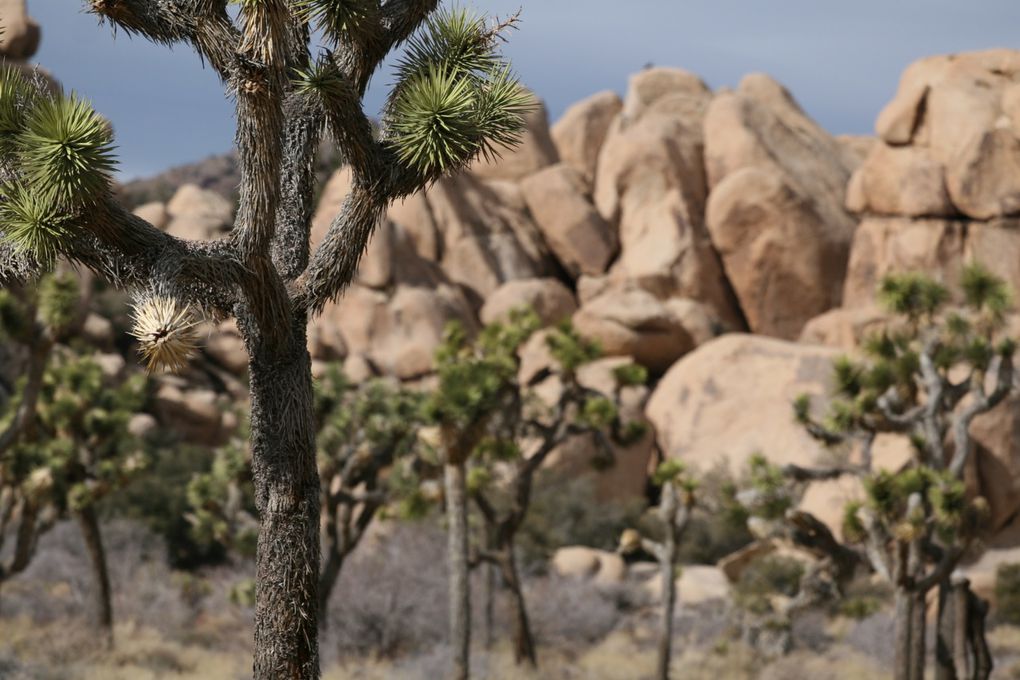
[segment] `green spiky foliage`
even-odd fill
[[[386,140],[402,163],[429,177],[461,167],[480,154],[488,158],[498,156],[500,148],[518,143],[525,126],[525,117],[535,106],[533,97],[522,88],[510,68],[494,51],[500,29],[487,26],[484,18],[462,8],[441,11],[429,19],[424,28],[408,42],[404,56],[397,64],[397,83],[387,104],[385,114]]]
[[[62,206],[88,205],[101,196],[108,188],[116,165],[113,151],[112,136],[108,123],[99,116],[87,101],[73,93],[68,96],[39,97],[27,115],[24,127],[17,139],[19,160],[25,182],[43,196],[52,195]]]
[[[32,428],[9,452],[0,466],[5,484],[32,483],[59,512],[78,510],[94,504],[131,481],[146,465],[146,452],[141,442],[127,431],[129,421],[143,406],[147,397],[146,378],[138,375],[110,384],[97,363],[87,356],[80,356],[59,347],[45,372]],[[0,428],[5,427],[13,416],[13,410],[8,408],[0,422]],[[10,404],[20,403],[19,394]]]
[[[49,269],[71,239],[71,223],[107,196],[112,176],[116,166],[111,131],[106,121],[99,116],[88,102],[75,94],[52,94],[11,67],[0,67],[0,160],[7,169],[0,191],[0,237],[32,255],[44,269]]]
[[[604,393],[581,382],[582,369],[600,357],[599,349],[567,323],[541,330],[552,363],[521,383],[521,350],[540,331],[541,321],[531,309],[515,309],[502,322],[490,323],[473,338],[460,325],[451,325],[436,356],[438,385],[428,398],[425,410],[434,425],[433,452],[423,458],[423,476],[439,477],[440,468],[464,467],[465,491],[477,513],[483,536],[479,547],[503,575],[518,574],[515,540],[529,512],[534,477],[554,452],[570,441],[583,442],[589,447],[587,463],[596,469],[613,463],[616,446],[625,446],[644,433],[643,423],[631,423],[621,408],[621,391],[638,387],[642,372],[629,364],[610,371],[613,386]],[[526,618],[523,589],[516,575],[503,583],[515,601],[517,661],[534,660],[535,650]],[[446,506],[452,521],[454,503]]]
[[[237,437],[214,451],[212,463],[208,471],[193,475],[187,485],[186,496],[188,511],[186,515],[192,538],[198,546],[208,550],[211,546],[218,546],[248,557],[254,555],[257,539],[257,523],[253,495],[250,454],[243,439]]]
[[[816,418],[810,396],[799,396],[793,403],[794,419],[827,448],[834,465],[819,468],[777,467],[758,459],[751,461],[749,504],[751,514],[767,519],[785,519],[786,534],[794,543],[831,558],[830,564],[867,564],[896,588],[898,597],[923,599],[928,590],[938,586],[942,600],[948,595],[949,575],[971,545],[987,528],[992,509],[984,498],[969,493],[963,477],[974,444],[969,428],[975,417],[996,407],[1013,392],[1015,342],[1003,332],[1012,294],[1003,280],[978,263],[963,267],[958,293],[918,272],[885,277],[878,294],[893,318],[863,342],[856,355],[836,358],[832,366],[832,397],[827,411]],[[856,476],[861,486],[856,498],[844,507],[841,542],[816,519],[794,506],[800,491],[811,481],[835,479],[844,476]],[[909,442],[913,457],[898,469],[883,469],[872,462],[872,446],[879,435],[901,437]],[[922,669],[923,661],[900,649],[900,656]],[[897,618],[897,627],[909,626],[909,616]]]
[[[291,4],[296,16],[303,21],[313,25],[325,35],[333,44],[338,44],[363,34],[378,31],[381,11],[378,1],[369,0],[293,0]]]

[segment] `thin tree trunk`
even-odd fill
[[[911,637],[911,629],[914,617],[913,612],[914,599],[912,593],[900,586],[896,588],[895,599],[894,644],[895,645],[894,680],[911,680],[911,660],[912,656]]]
[[[256,587],[254,680],[317,680],[319,673],[317,631],[320,552],[320,485],[316,462],[310,360],[306,347],[304,318],[296,319],[285,347],[274,350],[264,345],[258,332],[240,316],[248,344],[250,356],[252,455],[255,499],[261,522],[256,555]]]
[[[319,581],[318,603],[319,621],[320,630],[328,629],[328,605],[331,595],[343,566],[344,560],[337,549],[329,549],[326,553],[326,558]]]
[[[974,680],[988,680],[994,667],[994,663],[986,636],[986,620],[989,609],[988,602],[980,598],[970,591],[968,586],[968,633],[974,660],[974,671],[973,676]]]
[[[953,583],[951,588],[947,588],[947,597],[952,603],[952,619],[953,671],[952,680],[967,680],[972,677],[970,670],[970,660],[971,652],[968,635],[969,613],[969,582],[964,579]]]
[[[497,575],[496,568],[491,564],[483,564],[484,594],[484,645],[487,650],[491,649],[494,644],[495,638],[495,604]]]
[[[87,551],[91,569],[96,622],[101,627],[108,647],[113,646],[113,615],[111,589],[107,562],[100,529],[94,506],[88,505],[72,513],[78,525]]]
[[[910,680],[924,680],[924,672],[926,664],[926,620],[927,614],[925,592],[916,591],[911,594],[913,599],[912,620],[910,630],[910,664],[911,668],[910,675]]]
[[[449,584],[449,632],[452,651],[452,680],[468,680],[470,672],[470,590],[468,564],[468,538],[465,469],[464,463],[446,463],[445,468],[445,484],[448,527],[448,549],[447,553]]]
[[[531,629],[522,585],[520,580],[512,540],[502,549],[503,561],[503,579],[514,600],[514,608],[513,617],[514,623],[513,636],[515,663],[520,664],[526,662],[533,668],[537,667],[537,654]]]
[[[959,610],[956,604],[955,594],[948,580],[939,583],[938,590],[938,602],[936,632],[935,667],[935,680],[957,680],[958,675],[957,665],[961,649],[956,635],[960,617]],[[961,680],[965,680],[966,676],[959,676]]]
[[[660,612],[660,632],[658,645],[656,680],[669,680],[672,651],[673,621],[676,598],[675,571],[676,547],[674,528],[670,525],[666,530],[659,561],[662,596],[662,604]]]

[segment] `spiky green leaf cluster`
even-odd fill
[[[18,153],[24,181],[40,194],[51,197],[64,206],[81,206],[91,204],[107,191],[116,165],[111,131],[106,121],[99,116],[87,101],[72,93],[68,96],[62,95],[39,98],[27,116],[23,130],[18,138]]]
[[[683,477],[687,471],[686,467],[681,461],[674,459],[667,459],[658,465],[653,475],[652,480],[656,486],[661,486],[669,482],[673,482]]]
[[[51,267],[69,233],[69,217],[55,199],[54,194],[43,192],[19,183],[10,183],[0,187],[0,235],[19,249],[31,253],[40,264],[47,268]]]
[[[572,375],[583,365],[598,359],[601,355],[601,350],[598,343],[583,337],[576,330],[570,320],[564,320],[550,330],[546,337],[546,346],[565,374]],[[634,378],[638,377],[636,369],[623,373],[624,377]]]
[[[784,518],[786,511],[795,506],[795,499],[791,489],[779,467],[771,463],[759,452],[750,457],[746,474],[748,486],[756,492],[754,507],[747,508],[753,515],[770,520]]]
[[[292,0],[291,6],[297,18],[315,26],[332,42],[338,43],[382,31],[380,24],[381,13],[378,0]]]
[[[463,166],[479,154],[489,158],[497,156],[500,148],[516,145],[525,129],[525,115],[535,107],[534,98],[522,88],[510,68],[494,51],[496,35],[483,18],[464,9],[440,11],[430,18],[423,29],[408,42],[405,54],[397,66],[397,83],[386,107],[387,141],[402,164],[412,168],[424,178],[433,179],[440,174]]]
[[[192,538],[201,546],[221,545],[244,555],[253,555],[257,536],[250,456],[247,447],[242,441],[236,439],[214,450],[212,465],[208,471],[194,475],[187,485],[186,496],[189,509],[187,517]]]
[[[890,311],[904,315],[914,320],[924,317],[930,317],[937,313],[949,299],[949,291],[945,286],[922,274],[914,272],[886,276],[881,282],[879,289],[879,298]]]
[[[32,108],[38,95],[36,91],[18,68],[8,65],[0,65],[0,155],[6,155],[15,149],[17,136],[21,132],[25,125],[27,114]]]
[[[987,311],[995,317],[1000,318],[1009,310],[1012,302],[1012,293],[1004,280],[994,274],[980,263],[972,262],[965,265],[961,273],[961,279],[960,283],[966,304],[975,310],[980,312]]]
[[[629,363],[614,367],[613,372],[614,380],[619,387],[635,387],[647,384],[648,378],[648,369],[641,365],[636,363]]]
[[[78,509],[94,503],[127,483],[146,467],[146,452],[140,441],[128,431],[128,422],[146,401],[147,384],[143,376],[134,376],[110,385],[96,361],[61,348],[46,367],[35,413],[33,427],[12,448],[9,456],[0,462],[0,482],[7,484],[29,483],[46,496],[43,500],[60,510]],[[10,399],[6,407],[11,410],[21,399]],[[9,421],[11,412],[0,414],[0,422]]]

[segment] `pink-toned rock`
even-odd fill
[[[840,303],[851,230],[845,222],[832,223],[821,213],[817,202],[805,199],[784,176],[765,166],[748,166],[729,174],[711,193],[706,217],[707,226],[751,330],[755,332],[790,339],[796,338],[808,320]]]
[[[956,153],[946,171],[946,181],[952,201],[960,211],[972,218],[983,220],[1020,213],[1020,140],[1012,128],[1001,127],[975,134],[964,143]]]
[[[526,130],[519,145],[512,149],[498,149],[499,157],[492,159],[482,158],[472,164],[470,171],[477,176],[488,179],[511,180],[520,180],[544,167],[559,162],[558,153],[549,130],[548,114],[543,102],[535,98],[535,110],[526,115]]]
[[[864,162],[875,146],[879,144],[881,140],[876,137],[864,135],[837,135],[835,138],[842,152],[843,164],[852,171],[857,169]]]
[[[868,335],[880,331],[888,321],[888,314],[880,307],[876,305],[858,307],[833,309],[810,320],[804,327],[799,339],[801,343],[821,345],[849,351],[860,347],[861,343]]]
[[[428,195],[428,202],[443,240],[441,265],[444,272],[455,282],[465,286],[482,300],[507,281],[518,279],[539,278],[551,272],[551,261],[544,249],[540,231],[533,221],[518,187],[510,184],[484,182],[466,173],[437,182]]]
[[[184,239],[199,240],[215,239],[225,234],[232,227],[234,207],[230,202],[215,192],[203,189],[193,184],[185,184],[179,188],[165,207],[170,220],[166,228],[167,233]]]
[[[355,284],[336,305],[328,306],[323,315],[324,320],[339,329],[349,355],[364,355],[380,372],[404,379],[418,378],[432,370],[434,352],[440,344],[446,324],[454,320],[461,322],[471,331],[477,327],[470,306],[458,287],[443,282],[429,288],[399,283],[391,295]]]
[[[711,96],[711,91],[699,76],[679,68],[655,67],[638,72],[630,77],[628,90],[623,109],[623,117],[631,121],[636,120],[661,100],[681,95],[693,104],[695,115],[701,114]],[[696,111],[700,106],[701,112]]]
[[[570,106],[552,128],[551,134],[562,162],[573,168],[589,187],[593,182],[596,170],[598,155],[612,123],[623,107],[623,102],[615,92],[603,91]]]
[[[211,332],[204,345],[205,352],[217,363],[234,375],[242,375],[246,372],[248,365],[248,355],[242,338],[236,324],[232,319],[221,323]]]
[[[601,585],[614,585],[622,582],[626,574],[626,565],[621,557],[615,553],[599,550],[585,546],[569,546],[557,550],[552,559],[552,565],[555,572],[561,576],[592,580]]]
[[[880,138],[888,144],[897,145],[905,145],[911,142],[918,124],[924,104],[931,87],[925,82],[910,82],[901,86],[895,98],[886,105],[880,113],[876,122],[876,132]]]
[[[115,332],[112,323],[104,317],[90,311],[85,318],[80,331],[82,337],[93,346],[101,349],[108,350],[113,348],[115,340]]]
[[[521,189],[528,206],[550,249],[567,271],[576,278],[579,274],[598,275],[605,272],[616,250],[616,239],[612,229],[594,208],[586,194],[583,178],[572,168],[564,164],[558,164],[544,169],[525,179],[521,184]]]
[[[964,234],[960,223],[941,220],[892,218],[893,219],[869,218],[862,221],[855,234],[851,249],[843,296],[843,307],[856,307],[874,304],[879,283],[888,274],[909,271],[922,271],[941,279],[951,288],[955,287],[962,264],[964,245]]]
[[[0,37],[0,56],[15,60],[23,61],[31,58],[36,52],[40,42],[41,32],[38,24],[28,16],[25,0],[0,0],[0,21],[3,27],[3,33]]]
[[[349,167],[345,166],[333,174],[327,182],[321,194],[313,216],[310,237],[310,246],[313,253],[325,236],[331,223],[339,214],[343,203],[350,191],[353,181],[351,172]]]
[[[655,428],[663,455],[681,460],[699,470],[709,470],[724,461],[733,474],[742,473],[751,455],[761,452],[776,464],[794,463],[806,466],[815,464],[821,452],[819,446],[793,418],[792,402],[800,394],[805,393],[818,398],[825,398],[831,390],[831,362],[839,352],[830,349],[787,342],[759,336],[729,334],[704,344],[674,364],[657,385],[646,407],[646,415]]]
[[[956,215],[957,211],[947,191],[943,167],[926,148],[913,146],[894,147],[884,144],[876,144],[862,166],[857,169],[849,183],[846,199],[846,208],[852,212],[882,215],[920,217],[950,217]]]
[[[544,325],[552,325],[571,317],[577,308],[573,293],[558,280],[550,278],[511,281],[504,284],[487,299],[480,312],[480,318],[483,324],[488,324],[507,320],[511,312],[516,309],[527,308],[534,310]]]
[[[395,202],[390,207],[388,213],[389,220],[402,228],[412,241],[416,252],[421,258],[431,261],[438,261],[441,253],[441,241],[439,232],[424,193],[419,192]]]
[[[148,222],[154,227],[161,230],[165,229],[169,225],[170,217],[165,204],[158,202],[150,202],[134,209],[134,214],[144,220]]]
[[[694,347],[694,340],[671,314],[665,305],[648,292],[640,289],[614,289],[586,303],[574,316],[573,322],[579,333],[598,342],[604,353],[611,356],[629,356],[654,372],[664,371],[675,361]]]
[[[202,389],[183,391],[177,386],[167,382],[158,388],[154,397],[155,414],[163,427],[175,431],[188,441],[211,446],[225,444],[230,432],[225,419],[224,409],[217,394],[211,390]]]

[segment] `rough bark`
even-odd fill
[[[514,601],[513,622],[513,641],[515,661],[517,664],[526,663],[533,668],[537,667],[537,654],[529,620],[523,586],[520,579],[514,554],[513,543],[509,542],[504,548],[501,569],[504,582]]]
[[[958,631],[960,616],[955,597],[955,592],[947,581],[941,581],[938,587],[938,602],[936,632],[935,667],[935,680],[957,680],[957,665],[961,649],[966,649],[959,646]]]
[[[912,680],[911,675],[912,670],[911,661],[912,656],[911,629],[914,618],[913,614],[914,602],[913,594],[900,585],[896,590],[895,597],[895,606],[894,645],[895,649],[893,674],[894,680]]]
[[[320,491],[314,444],[315,438],[310,360],[306,347],[304,318],[297,318],[281,352],[268,348],[251,324],[240,324],[248,342],[250,357],[252,460],[256,504],[261,522],[256,555],[255,652],[254,680],[316,680],[319,676],[317,627],[320,544],[319,527]]]
[[[910,640],[910,680],[924,680],[924,671],[926,663],[926,614],[925,591],[912,591],[910,596],[913,600],[911,613]]]
[[[112,597],[108,567],[99,524],[94,506],[88,505],[72,514],[79,528],[88,555],[93,584],[94,614],[96,622],[100,627],[108,647],[112,647],[114,639]]]
[[[447,554],[449,582],[449,632],[452,651],[452,680],[465,680],[469,679],[470,629],[470,593],[468,556],[469,542],[467,518],[465,466],[462,461],[445,464],[445,481],[448,542]]]
[[[663,553],[659,561],[662,592],[662,606],[660,612],[660,629],[657,647],[657,661],[656,680],[669,680],[672,651],[673,621],[676,598],[676,589],[674,567],[676,556],[676,543],[672,526],[666,532],[664,541],[662,545]]]
[[[994,665],[993,660],[986,636],[986,621],[989,609],[988,602],[978,597],[968,589],[968,635],[970,644],[974,657],[974,663],[973,676],[974,680],[987,680],[991,675]]]

